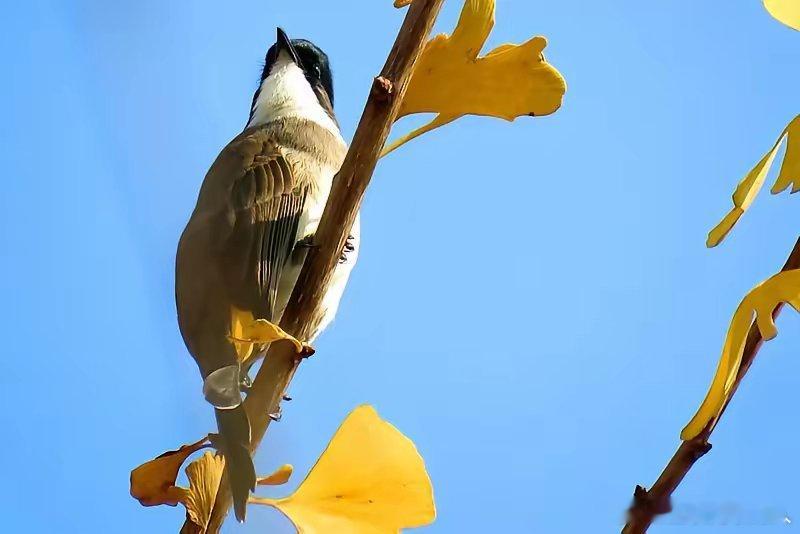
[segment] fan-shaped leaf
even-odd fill
[[[186,489],[175,486],[180,467],[191,454],[207,446],[209,442],[208,436],[192,444],[182,446],[177,450],[169,451],[138,467],[131,472],[130,481],[130,494],[145,506],[154,506],[164,504],[175,506],[184,500],[186,493]]]
[[[398,119],[411,114],[428,112],[439,114],[432,122],[398,139],[384,150],[384,156],[417,136],[469,114],[497,117],[511,121],[520,116],[537,116],[551,114],[559,108],[566,90],[566,84],[561,74],[544,60],[543,51],[548,41],[543,37],[535,37],[520,45],[505,44],[494,49],[484,56],[478,57],[494,25],[495,0],[466,0],[457,26],[452,35],[439,34],[428,42],[416,65],[400,108]]]
[[[220,455],[216,455],[211,452],[207,452],[187,467],[186,471],[190,484],[184,503],[186,507],[187,514],[191,521],[200,528],[202,533],[206,531],[219,487],[224,468],[224,458]]]
[[[800,30],[800,1],[796,0],[764,0],[765,7],[772,16],[784,24],[796,30]]]
[[[343,423],[307,477],[293,495],[283,499],[251,498],[252,502],[276,507],[289,517],[300,533],[313,534],[341,533],[345,534],[394,534],[405,528],[426,525],[435,519],[435,510],[431,484],[422,459],[411,441],[390,424],[382,420],[371,406],[362,406],[353,411]]]

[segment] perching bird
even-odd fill
[[[347,151],[333,111],[334,94],[328,56],[307,40],[290,40],[279,27],[275,44],[269,49],[258,89],[254,95],[246,128],[223,149],[204,178],[195,209],[179,241],[176,263],[176,297],[179,325],[186,345],[201,370],[205,397],[214,407],[231,486],[236,517],[240,522],[245,520],[247,498],[254,488],[256,478],[250,451],[250,425],[241,400],[248,383],[247,368],[265,350],[268,340],[258,338],[242,343],[242,330],[264,321],[278,324],[292,292],[330,191],[332,183]],[[335,314],[346,283],[357,256],[359,223],[357,218],[323,302],[311,339],[329,324]]]

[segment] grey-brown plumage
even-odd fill
[[[214,406],[225,455],[237,519],[244,521],[247,499],[255,484],[255,473],[250,453],[250,427],[242,402],[241,389],[246,375],[230,339],[232,308],[252,313],[254,318],[278,323],[296,282],[306,254],[303,238],[315,232],[335,175],[347,151],[332,114],[332,91],[326,56],[308,41],[291,41],[279,30],[278,41],[268,54],[262,82],[254,98],[248,127],[224,148],[204,178],[195,209],[181,237],[176,258],[176,296],[179,325],[186,345],[201,370],[206,398]],[[323,301],[317,332],[331,320],[356,254],[350,247],[351,260],[337,268],[328,305]],[[328,76],[321,74],[320,62]]]
[[[213,361],[204,355],[202,366],[209,372],[231,363],[235,350],[228,340],[231,306],[253,313],[255,317],[275,321],[276,315],[287,304],[277,295],[284,270],[294,271],[303,265],[305,248],[296,246],[316,209],[321,211],[328,194],[332,175],[342,162],[346,147],[324,128],[303,119],[283,118],[270,123],[247,129],[224,148],[205,177],[195,209],[178,245],[176,291],[180,326],[188,348],[193,354],[211,352],[217,355]]]
[[[214,372],[239,363],[235,347],[229,340],[231,308],[252,312],[254,317],[277,322],[288,297],[284,291],[279,295],[280,285],[293,286],[303,262],[306,248],[297,245],[310,221],[313,211],[324,204],[330,184],[320,184],[319,179],[327,174],[330,180],[344,157],[345,147],[329,132],[316,124],[301,119],[283,118],[245,131],[225,147],[207,174],[201,189],[195,210],[180,240],[176,264],[176,295],[180,328],[188,349],[197,361],[204,379]],[[227,456],[246,464],[240,485],[253,490],[255,475],[249,453],[250,434],[243,408],[239,405],[229,409],[217,409],[216,413]],[[236,387],[245,374],[240,373],[231,387]],[[236,513],[243,520],[243,508]]]

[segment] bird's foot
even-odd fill
[[[344,246],[339,258],[338,263],[341,264],[346,263],[349,253],[352,253],[355,249],[355,245],[354,241],[355,239],[353,235],[348,235]]]
[[[338,260],[339,265],[347,262],[349,254],[355,251],[355,239],[353,235],[349,235],[346,240]],[[318,248],[320,246],[314,243],[314,234],[310,234],[295,243],[295,250]]]
[[[295,249],[304,249],[319,248],[319,245],[314,245],[314,234],[308,234],[298,241],[297,241],[295,245]]]
[[[245,393],[248,393],[252,387],[252,381],[249,375],[242,369],[240,379],[240,390]]]
[[[282,340],[290,341],[294,345],[297,352],[301,357],[307,357],[314,353],[314,349],[309,345],[300,341],[273,323],[264,319],[258,319],[247,324],[243,324],[240,335],[234,336],[232,335],[228,336],[229,340],[234,343],[238,343],[256,345],[262,345]]]

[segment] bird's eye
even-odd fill
[[[314,72],[317,78],[321,78],[321,69],[319,65],[315,65],[314,68]]]

